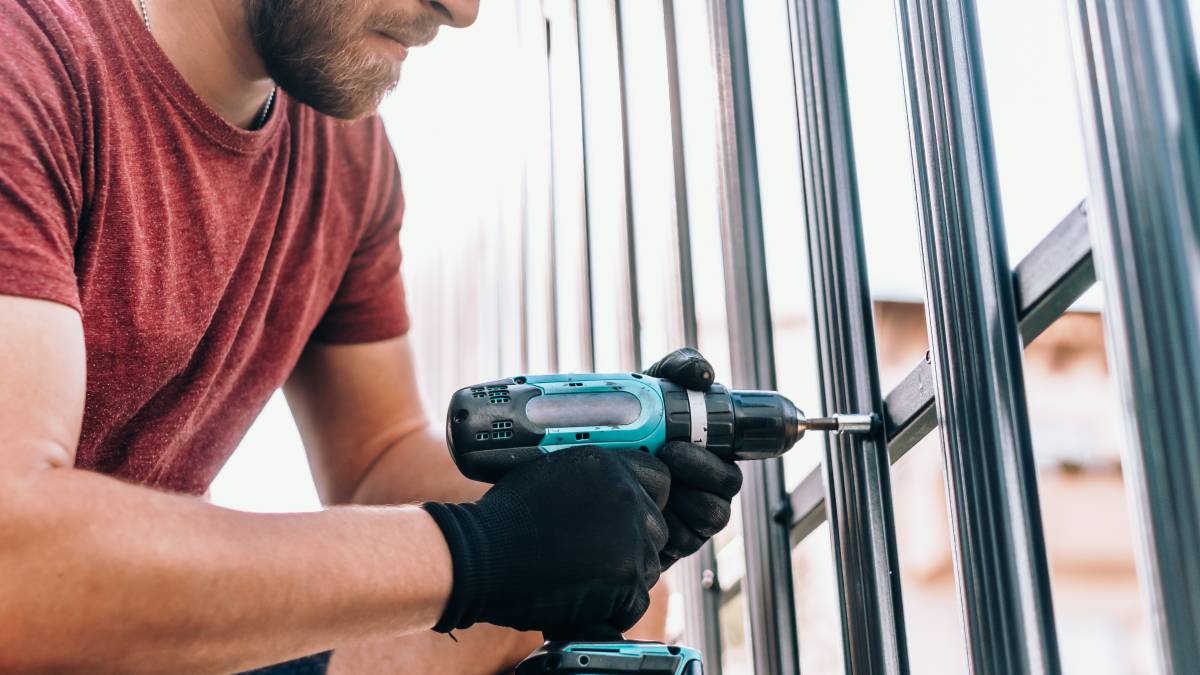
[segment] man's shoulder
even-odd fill
[[[91,43],[95,42],[96,32],[95,17],[99,9],[79,0],[6,0],[5,21],[0,22],[0,30],[4,31],[4,39],[16,39],[18,43],[41,42],[53,45],[60,52],[72,51],[80,46],[81,41]],[[106,1],[98,4],[105,5]]]
[[[57,79],[64,78],[77,87],[86,79],[84,73],[96,59],[103,41],[98,35],[96,18],[101,11],[80,0],[6,0],[4,17],[0,24],[0,40],[6,55],[0,70],[6,71],[14,78],[25,79],[45,74]]]

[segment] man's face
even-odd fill
[[[442,25],[465,27],[473,22],[478,10],[478,0],[257,0],[245,0],[250,33],[269,75],[291,96],[326,114],[343,119],[356,119],[374,112],[384,95],[396,86],[407,49],[429,43]]]

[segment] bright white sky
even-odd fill
[[[400,88],[385,105],[383,114],[405,173],[408,207],[404,235],[409,291],[428,292],[420,277],[445,255],[462,255],[454,231],[493,217],[515,184],[506,175],[509,155],[521,152],[528,125],[545,122],[504,116],[515,107],[497,104],[511,97],[529,96],[532,90],[511,84],[517,25],[529,25],[529,16],[514,18],[514,1],[486,0],[478,25],[467,31],[447,31],[434,45],[412,53]],[[1086,178],[1075,105],[1070,50],[1061,2],[1049,0],[979,0],[979,7],[1002,199],[1012,262],[1019,260],[1086,193]],[[873,293],[879,297],[915,300],[921,298],[922,280],[913,202],[907,134],[891,5],[877,0],[842,0],[842,15],[864,225]],[[760,139],[773,139],[759,146],[765,213],[775,261],[802,249],[795,158],[794,110],[790,89],[790,57],[787,52],[785,0],[757,0],[748,4]],[[214,502],[242,509],[266,511],[304,510],[318,507],[298,436],[281,395],[274,397],[211,488]],[[638,214],[665,212],[670,205],[644,193],[634,199]],[[696,28],[704,13],[690,11],[691,3],[678,3],[680,31]],[[634,125],[631,135],[647,145],[661,138],[661,130]],[[651,184],[660,172],[635,165],[638,184]],[[692,81],[684,64],[684,90],[703,91],[703,83]],[[631,39],[640,40],[641,20],[625,22]],[[654,96],[641,82],[631,81],[631,90]],[[605,0],[584,0],[588,14]],[[636,15],[651,3],[637,2],[628,11]],[[492,186],[464,195],[463,185]],[[469,346],[475,336],[462,336],[462,346]],[[680,35],[682,49],[691,43],[687,35]],[[416,316],[415,331],[422,331],[421,316]]]

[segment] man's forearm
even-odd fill
[[[474,501],[484,494],[489,485],[472,481],[461,475],[452,460],[443,437],[431,428],[424,428],[406,435],[381,452],[354,490],[350,502],[362,505],[397,504],[430,501],[453,503]]]
[[[384,642],[363,641],[337,648],[332,664],[332,673],[388,672],[396,674],[445,675],[481,675],[507,671],[542,642],[542,635],[488,625],[477,625],[467,630],[455,632],[456,639],[428,631]],[[454,466],[443,439],[431,429],[423,429],[406,436],[387,450],[375,461],[354,492],[354,504],[394,504],[421,501],[465,502],[477,500],[486,490],[487,485],[465,479]]]
[[[245,514],[209,505],[200,500],[131,486],[97,474],[71,469],[45,469],[5,479],[0,487],[0,672],[230,672],[285,660],[354,640],[388,637],[428,628],[438,619],[451,587],[450,557],[440,531],[427,514],[416,508],[344,508],[309,514]]]

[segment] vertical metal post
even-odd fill
[[[588,149],[587,128],[584,124],[583,89],[582,55],[580,51],[580,25],[578,21],[578,2],[562,1],[560,11],[555,14],[560,25],[555,26],[557,34],[572,37],[570,43],[564,46],[563,41],[553,42],[547,41],[546,48],[552,52],[547,62],[553,59],[571,58],[575,60],[575,82],[578,86],[578,119],[561,120],[562,128],[569,124],[578,131],[578,152],[580,156],[580,184],[578,184],[580,229],[577,233],[578,247],[563,259],[556,261],[565,271],[578,269],[582,288],[573,300],[580,304],[580,329],[577,334],[582,337],[581,354],[584,368],[595,371],[595,354],[592,331],[592,254],[589,249],[590,239],[590,213],[588,207]],[[561,55],[555,56],[552,50],[557,46]],[[564,223],[557,222],[555,227],[565,227]],[[563,143],[567,139],[558,139],[557,143]],[[558,125],[560,120],[554,120],[554,124]]]
[[[862,236],[837,3],[820,0],[795,0],[789,6],[812,289],[825,412],[883,412],[875,352],[872,309]],[[827,436],[825,460],[826,506],[837,569],[847,672],[857,674],[908,673],[907,655],[886,441],[882,424],[876,434],[868,437],[857,435]]]
[[[583,3],[576,0],[580,56],[581,104],[583,109],[589,219],[589,256],[591,264],[591,301],[593,342],[600,347],[593,350],[593,367],[630,369],[638,365],[640,346],[636,308],[636,268],[632,259],[627,128],[619,9],[616,0]],[[604,141],[597,143],[593,134],[602,139],[620,134],[620,153]],[[593,194],[597,188],[604,191],[603,200]],[[613,181],[620,181],[620,188],[615,188]]]
[[[684,340],[687,346],[698,348],[698,333],[692,267],[691,237],[684,148],[678,49],[674,8],[674,0],[663,0],[665,50],[671,135],[680,291]],[[692,646],[699,648],[705,657],[705,672],[711,675],[722,675],[722,651],[720,617],[720,588],[718,583],[716,550],[713,541],[708,541],[697,553],[678,563],[685,610],[685,641]]]
[[[737,387],[774,388],[773,346],[763,237],[745,19],[742,0],[708,0],[719,99],[718,150],[721,220],[727,308],[731,344],[732,382]],[[759,675],[797,674],[799,666],[790,558],[788,503],[781,462],[777,459],[747,463],[741,499],[746,562],[744,588],[749,614],[755,673]]]
[[[1149,600],[1164,673],[1200,673],[1200,201],[1200,77],[1187,4],[1182,0],[1068,0],[1076,54],[1076,71],[1090,172],[1092,233],[1099,277],[1105,285],[1109,356],[1124,402],[1128,440],[1123,468],[1136,515],[1139,544],[1139,570]]]
[[[557,284],[553,281],[557,273],[556,257],[557,238],[555,178],[555,136],[551,129],[548,158],[549,166],[549,194],[547,219],[548,223],[548,239],[547,246],[550,258],[547,262],[550,279],[548,291],[549,297],[549,314],[548,319],[549,343],[548,358],[553,371],[557,371],[559,358],[558,301]],[[550,25],[547,21],[546,30],[546,56],[548,103],[552,130],[553,126],[553,117],[554,81],[550,74]],[[523,244],[528,247],[529,232],[527,222],[522,230]],[[528,339],[523,357],[524,368],[529,368]],[[528,285],[528,272],[522,264],[522,283]],[[524,310],[523,321],[527,323],[528,319],[527,306]],[[586,218],[586,202],[583,210]],[[527,325],[523,332],[528,333]],[[585,239],[586,237],[586,220],[585,221]]]
[[[1022,374],[1021,348],[999,202],[974,0],[896,0],[925,272],[927,317],[935,376],[936,399],[946,471],[957,579],[964,612],[969,667],[977,674],[1059,673],[1059,661]]]
[[[685,344],[694,348],[698,347],[698,334],[692,271],[692,259],[690,225],[686,172],[681,101],[681,90],[679,80],[679,59],[674,6],[674,0],[663,0],[664,27],[668,92],[674,179],[675,212],[680,279],[680,285]]]
[[[684,623],[683,644],[699,649],[703,655],[704,675],[722,675],[722,657],[721,630],[719,621],[720,599],[720,589],[717,584],[716,569],[717,561],[713,545],[710,540],[698,552],[678,562],[679,572],[678,577],[684,597]]]
[[[627,254],[627,264],[628,307],[630,315],[630,335],[625,338],[632,341],[632,363],[626,366],[636,369],[644,366],[641,350],[641,334],[638,286],[636,241],[634,231],[633,193],[631,163],[629,115],[630,110],[627,81],[624,35],[621,7],[623,0],[613,0],[616,35],[616,46],[618,85],[618,95],[620,99],[620,123],[622,142],[625,213],[625,242]]]

